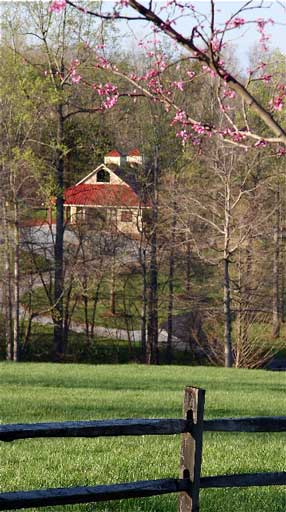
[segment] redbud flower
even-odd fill
[[[61,12],[66,6],[66,0],[53,0],[49,8],[49,12]]]

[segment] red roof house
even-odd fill
[[[96,184],[80,184],[69,188],[65,192],[65,204],[81,206],[100,207],[113,207],[118,208],[125,207],[140,208],[140,200],[136,193],[128,186],[116,184],[105,184],[104,186]]]
[[[142,225],[142,211],[149,206],[144,205],[131,180],[126,181],[122,178],[123,172],[121,166],[123,163],[130,168],[130,175],[134,177],[135,172],[134,167],[138,167],[142,161],[139,150],[135,150],[124,157],[118,151],[114,150],[107,153],[103,163],[75,185],[65,190],[64,197],[64,203],[67,221],[74,223],[85,220],[90,222],[98,215],[102,216],[103,211],[106,219],[107,228],[115,228],[119,231],[131,234],[135,234],[139,232]],[[135,158],[128,163],[128,157]]]

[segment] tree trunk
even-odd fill
[[[53,318],[54,324],[54,336],[55,358],[56,361],[61,361],[63,357],[65,349],[64,343],[63,316],[63,304],[64,282],[63,270],[64,262],[63,256],[64,252],[63,244],[64,240],[64,199],[63,195],[64,185],[64,158],[62,148],[64,140],[64,124],[63,105],[59,104],[57,107],[57,120],[58,124],[57,135],[57,149],[56,172],[57,198],[56,196],[56,235],[54,251],[55,266],[54,283],[54,297],[55,305]]]
[[[150,267],[149,274],[149,282],[148,305],[148,314],[147,337],[147,351],[146,349],[147,364],[159,364],[158,343],[158,280],[157,257],[157,236],[153,233],[151,243]]]
[[[246,262],[242,255],[243,250],[239,247],[238,276],[238,294],[237,298],[238,302],[237,333],[235,359],[234,363],[237,368],[242,365],[244,350],[248,343],[249,319],[249,315],[248,311],[250,298],[246,287],[249,286],[251,266],[251,251],[248,246],[246,250]]]
[[[169,277],[168,282],[169,286],[168,309],[168,323],[167,334],[168,332],[167,341],[167,363],[171,365],[173,354],[172,340],[173,334],[173,317],[174,295],[174,282],[175,260],[175,252],[176,234],[177,214],[176,207],[176,203],[174,200],[173,204],[172,219],[171,238],[170,242],[171,244],[169,258]],[[175,181],[173,188],[175,191]]]
[[[132,323],[132,319],[131,322],[129,320],[133,317],[130,315],[129,317],[129,312],[128,305],[126,301],[126,291],[127,281],[126,281],[123,288],[123,295],[122,299],[123,301],[123,307],[125,326],[127,334],[128,348],[128,353],[129,359],[130,361],[133,356],[133,352],[132,339],[131,333],[134,329]],[[134,337],[133,340],[134,342]]]
[[[232,324],[231,301],[230,287],[229,266],[230,263],[227,257],[224,261],[224,335],[225,357],[225,367],[231,368],[233,363],[232,348]]]
[[[64,347],[66,347],[68,342],[69,328],[72,317],[73,309],[73,307],[71,311],[70,305],[71,301],[71,297],[73,286],[73,280],[72,278],[68,287],[65,298],[64,311],[63,329],[63,333]]]
[[[116,288],[115,268],[115,249],[112,258],[111,277],[110,296],[110,310],[113,315],[117,314],[116,313],[116,292],[115,288]]]
[[[28,343],[29,343],[32,331],[32,327],[33,319],[37,316],[36,313],[33,313],[32,306],[32,299],[33,281],[33,277],[31,272],[30,277],[30,279],[28,297],[29,297],[28,302],[27,308],[28,312],[28,318],[26,321],[26,326],[24,331],[23,338],[21,345],[21,360],[24,355],[26,351]]]
[[[186,251],[186,267],[185,282],[185,286],[186,292],[188,296],[190,295],[191,285],[191,245],[189,240],[187,240]]]
[[[228,174],[225,184],[225,203],[224,226],[224,261],[223,259],[224,269],[223,299],[224,307],[223,306],[224,314],[224,341],[225,363],[225,367],[231,368],[233,364],[232,343],[232,322],[231,297],[229,267],[230,263],[230,241],[231,219],[231,202],[230,181],[230,177]]]
[[[85,292],[83,297],[84,307],[84,311],[85,325],[85,329],[86,341],[88,345],[90,341],[89,330],[89,322],[88,313],[89,299],[86,293]]]
[[[18,362],[19,358],[20,332],[19,309],[19,280],[20,278],[19,265],[20,248],[19,233],[18,205],[17,198],[16,197],[14,203],[14,290],[13,313],[13,360]]]
[[[95,322],[97,306],[99,299],[99,294],[101,285],[101,281],[100,280],[96,287],[95,293],[93,297],[92,315],[91,319],[90,334],[91,339],[93,339],[94,338]]]
[[[279,281],[280,277],[280,213],[280,209],[279,202],[280,204],[279,189],[277,185],[275,203],[277,206],[275,214],[274,237],[274,244],[273,267],[273,295],[272,324],[272,334],[273,338],[278,338],[280,335],[280,285]]]
[[[7,208],[4,197],[3,217],[3,221],[5,241],[5,249],[4,253],[5,263],[5,277],[4,281],[5,285],[4,289],[5,301],[5,325],[7,345],[6,356],[7,360],[13,360],[13,323],[12,300],[12,287],[11,280],[12,276],[11,267],[11,249],[9,237],[9,225],[7,215]]]
[[[140,248],[140,260],[142,271],[143,284],[142,289],[142,300],[141,323],[141,347],[142,357],[146,360],[146,337],[147,315],[147,305],[148,301],[147,292],[147,276],[146,253],[146,248]]]
[[[158,328],[158,276],[157,253],[158,249],[157,240],[158,218],[158,175],[159,171],[158,164],[158,156],[156,152],[152,169],[152,222],[150,242],[150,256],[149,279],[148,308],[147,342],[146,351],[146,364],[159,364]]]

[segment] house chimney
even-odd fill
[[[115,165],[119,167],[122,163],[122,155],[116,150],[111,150],[104,158],[104,164],[106,165],[111,164]]]
[[[134,164],[138,165],[142,165],[143,161],[143,159],[141,155],[140,156],[140,151],[136,148],[129,152],[127,156],[127,161],[130,165],[134,165]]]

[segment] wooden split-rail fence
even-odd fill
[[[141,481],[129,483],[67,488],[54,488],[43,490],[28,491],[6,492],[0,494],[0,510],[22,509],[32,507],[52,506],[70,504],[85,503],[152,496],[173,493],[179,493],[179,512],[193,512],[199,510],[199,489],[215,488],[282,485],[286,485],[286,472],[241,474],[201,477],[201,469],[203,438],[203,431],[244,432],[286,432],[286,417],[270,417],[236,418],[204,420],[204,406],[205,390],[187,386],[185,390],[183,410],[184,414],[184,419],[126,419],[95,421],[77,421],[32,424],[13,424],[0,426],[0,441],[10,442],[19,439],[53,437],[87,437],[116,436],[165,435],[182,434],[180,461],[180,478],[175,478]]]

